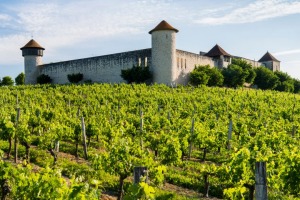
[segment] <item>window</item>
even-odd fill
[[[180,67],[179,58],[178,56],[177,58],[177,67],[179,68]]]
[[[145,60],[144,65],[146,68],[148,65],[148,58],[146,56],[144,62]]]
[[[187,67],[187,63],[185,58],[185,70]]]
[[[141,58],[138,58],[138,66],[141,66]]]
[[[183,69],[183,58],[181,58],[181,69]]]

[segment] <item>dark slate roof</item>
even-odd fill
[[[36,48],[45,50],[43,47],[38,44],[35,40],[31,39],[25,46],[20,49],[22,50],[28,48]]]
[[[205,54],[205,56],[212,57],[221,56],[219,55],[228,56],[232,56],[229,54],[222,48],[217,44],[209,51],[209,52]]]
[[[153,29],[148,33],[151,34],[153,33],[151,32],[162,30],[172,30],[176,32],[176,33],[179,32],[176,28],[173,27],[168,23],[164,20],[162,21]]]
[[[280,62],[279,60],[278,60],[272,55],[268,52],[257,62],[275,61]]]

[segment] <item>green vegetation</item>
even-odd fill
[[[133,67],[129,69],[121,70],[121,77],[129,83],[143,83],[147,81],[152,79],[152,74],[150,71],[148,65],[147,67],[139,66],[133,66]]]
[[[3,86],[10,86],[14,85],[14,82],[11,77],[7,76],[6,76],[2,78],[2,82],[0,79],[0,85]]]
[[[68,74],[67,77],[70,83],[76,83],[74,84],[78,83],[83,80],[83,74],[82,73],[79,73],[75,74]]]
[[[40,84],[50,84],[52,82],[52,78],[51,80],[50,76],[43,74],[42,74],[38,76],[37,79],[37,83]]]
[[[24,85],[25,83],[25,75],[23,72],[19,74],[15,79],[16,86],[17,85]]]
[[[258,161],[267,161],[268,191],[269,199],[291,199],[300,198],[299,193],[300,180],[297,175],[300,169],[299,143],[300,133],[300,97],[294,94],[274,91],[264,91],[260,90],[198,87],[182,87],[172,88],[162,85],[126,85],[92,84],[94,85],[46,85],[1,87],[0,110],[0,171],[1,197],[9,199],[28,199],[34,196],[40,199],[99,199],[101,194],[109,193],[124,199],[198,199],[205,196],[230,199],[252,199],[254,192],[254,164]],[[143,166],[148,168],[149,183],[132,184],[132,174],[134,166]],[[84,129],[88,145],[88,159],[84,157],[83,140]],[[15,152],[14,147],[15,139],[18,143],[18,163],[14,164]],[[189,192],[182,192],[168,188],[169,184]],[[229,124],[232,124],[232,137],[228,139]],[[18,118],[16,108],[20,108],[21,113]],[[81,124],[84,117],[85,130]]]

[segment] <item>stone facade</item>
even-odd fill
[[[25,46],[21,48],[25,63],[25,84],[36,84],[36,80],[39,75],[44,74],[51,77],[52,83],[59,84],[64,84],[69,83],[67,76],[70,74],[82,73],[84,81],[88,81],[102,83],[120,83],[125,82],[121,77],[121,70],[131,68],[137,66],[149,67],[153,74],[153,81],[157,83],[161,83],[169,85],[175,85],[180,84],[184,85],[188,84],[189,78],[189,73],[194,70],[195,66],[204,65],[208,65],[222,69],[227,67],[231,62],[232,58],[240,58],[236,56],[232,56],[219,46],[217,45],[211,49],[208,53],[201,52],[197,54],[176,49],[176,33],[179,31],[163,20],[159,25],[149,32],[152,36],[152,48],[133,51],[95,57],[67,61],[47,64],[42,64],[43,48],[34,40],[29,41]],[[263,65],[274,71],[280,70],[280,61],[276,60],[268,51],[259,62],[244,58],[241,59],[245,60],[253,66],[256,67]]]
[[[37,67],[40,69],[39,74],[45,74],[51,77],[52,83],[59,84],[63,84],[68,83],[67,75],[70,74],[82,73],[84,76],[84,81],[89,81],[101,83],[118,83],[125,82],[120,75],[121,75],[121,70],[131,68],[134,66],[151,66],[151,49],[144,49],[135,51],[120,53],[109,55],[88,58],[68,61],[49,64],[41,65]]]

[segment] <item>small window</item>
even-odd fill
[[[181,57],[181,69],[183,69],[183,59]]]
[[[187,67],[187,63],[185,58],[185,70]]]
[[[145,63],[144,64],[146,68],[148,65],[148,59],[149,58],[145,57]]]
[[[177,57],[177,66],[179,69],[180,66],[179,57]]]
[[[141,66],[141,58],[138,58],[138,66]]]

